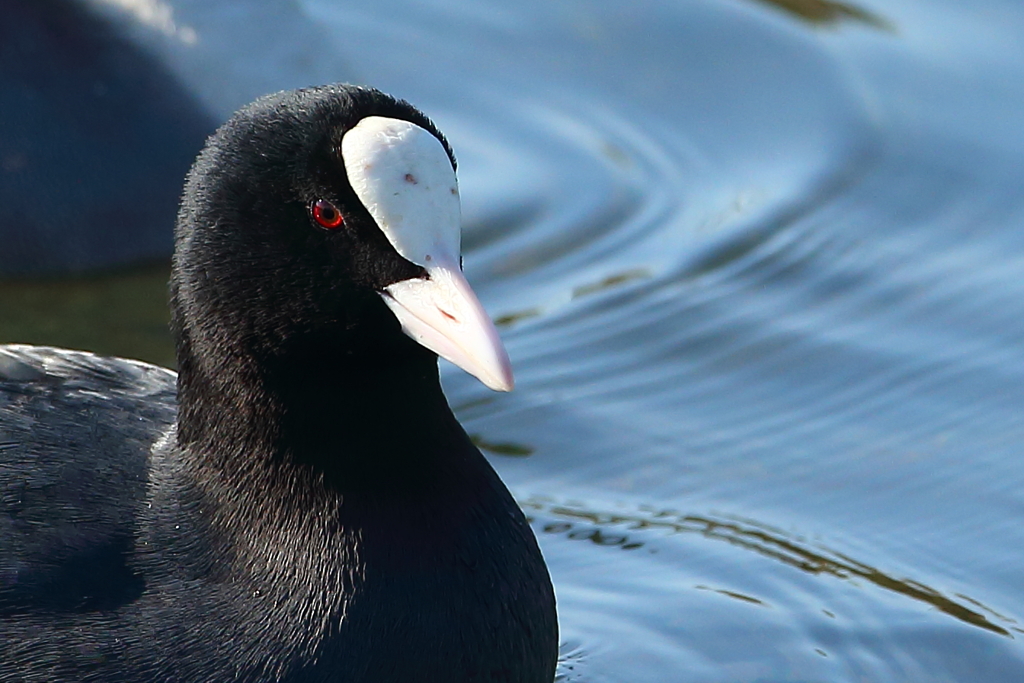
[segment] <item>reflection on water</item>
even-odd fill
[[[572,299],[580,298],[592,294],[614,288],[621,285],[640,279],[650,278],[653,275],[649,268],[632,269],[606,277],[598,282],[575,287],[572,293]]]
[[[1004,616],[976,600],[960,594],[951,597],[910,578],[898,578],[818,544],[811,545],[805,539],[748,519],[726,519],[680,513],[676,511],[648,509],[628,513],[595,511],[579,504],[558,503],[543,497],[530,497],[519,502],[536,525],[538,516],[569,521],[546,521],[537,526],[542,533],[562,535],[568,539],[588,541],[599,546],[631,550],[638,549],[660,537],[646,538],[646,532],[666,531],[672,534],[699,534],[709,539],[728,543],[808,573],[851,581],[861,579],[885,590],[925,603],[965,623],[1011,638],[1011,631],[1024,633],[1015,620]],[[734,591],[698,585],[696,589],[709,590],[745,602],[762,605],[763,600]],[[1003,624],[993,623],[986,614]]]
[[[613,289],[636,281],[652,278],[654,273],[648,268],[632,268],[604,277],[596,282],[575,286],[571,291],[569,299],[573,300]],[[533,307],[518,311],[497,315],[494,320],[497,327],[511,327],[522,321],[542,316],[552,311],[539,307]]]
[[[558,667],[554,681],[557,683],[570,683],[584,680],[582,673],[577,670],[585,658],[585,652],[580,644],[576,642],[564,642],[559,646]]]
[[[515,325],[518,322],[542,315],[542,309],[535,307],[519,311],[500,315],[496,317],[494,321],[497,326],[502,327],[507,327]]]
[[[470,434],[471,441],[480,449],[494,454],[515,457],[525,457],[531,455],[535,449],[529,446],[523,444],[512,442],[493,442],[486,439],[479,434]]]
[[[887,31],[895,31],[895,27],[885,19],[856,5],[828,0],[757,0],[761,2],[773,5],[811,23],[820,24],[832,24],[840,21],[849,20],[856,21],[868,26]]]
[[[758,605],[762,605],[766,604],[762,600],[730,590],[715,588],[703,585],[697,585],[693,587],[698,590],[704,590],[713,592],[720,595],[738,600],[742,602]]]

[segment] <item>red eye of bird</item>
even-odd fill
[[[343,222],[343,216],[337,207],[328,200],[320,199],[315,202],[311,209],[313,217],[319,225],[326,229],[333,230],[339,228]]]

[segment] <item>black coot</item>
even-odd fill
[[[551,683],[557,655],[557,630],[553,589],[534,536],[512,497],[452,415],[438,381],[437,354],[450,359],[495,389],[509,390],[513,381],[506,356],[492,325],[460,273],[459,199],[450,147],[431,122],[411,105],[365,87],[329,86],[270,95],[242,110],[212,136],[188,177],[177,227],[171,301],[180,373],[71,351],[21,346],[0,347],[0,681],[326,681],[352,683],[500,681]]]

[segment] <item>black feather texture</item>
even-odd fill
[[[340,153],[341,135],[367,115],[411,120],[447,143],[432,123],[411,106],[372,89],[330,86],[271,95],[242,110],[212,136],[188,177],[179,215],[171,290],[179,375],[134,362],[50,349],[0,346],[0,681],[331,681],[351,683],[502,681],[550,683],[555,670],[557,632],[552,585],[532,531],[505,487],[455,419],[441,391],[435,355],[405,336],[378,293],[385,286],[423,273],[396,253],[349,187]],[[311,221],[307,208],[324,197],[344,213],[344,228],[326,232]]]

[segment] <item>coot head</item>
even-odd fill
[[[270,95],[241,110],[212,137],[187,179],[179,221],[172,289],[173,322],[179,341],[183,404],[189,402],[190,375],[215,377],[222,363],[249,362],[253,367],[274,368],[276,358],[295,371],[300,357],[321,364],[338,355],[389,358],[387,365],[433,361],[434,352],[450,360],[497,390],[511,390],[513,381],[508,358],[491,323],[461,274],[459,197],[452,148],[430,120],[409,104],[369,88],[327,86]]]

